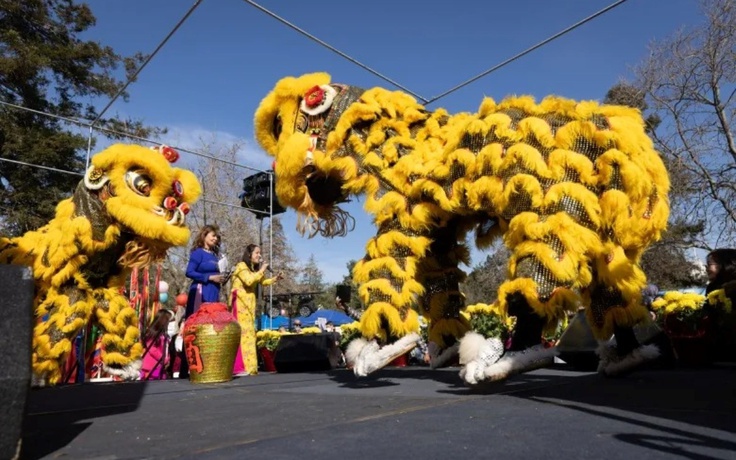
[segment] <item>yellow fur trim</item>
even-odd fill
[[[406,319],[402,320],[399,313],[392,304],[377,302],[368,307],[361,317],[360,328],[362,336],[368,339],[378,338],[384,342],[388,339],[386,332],[382,327],[384,319],[388,325],[390,335],[399,338],[411,333],[419,331],[419,322],[417,313],[413,310],[409,310]]]
[[[429,342],[434,342],[442,349],[446,348],[451,345],[445,341],[445,337],[452,337],[461,338],[471,329],[468,320],[462,316],[459,318],[443,318],[431,322],[428,337]]]

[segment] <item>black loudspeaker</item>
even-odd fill
[[[0,355],[0,407],[2,407],[3,421],[0,431],[0,459],[16,459],[20,451],[21,431],[26,408],[26,402],[31,376],[31,353],[33,322],[33,307],[34,287],[32,271],[29,267],[13,265],[0,265],[0,311],[3,317],[0,323],[0,336],[6,345]]]
[[[341,300],[344,305],[348,305],[351,300],[351,285],[336,285],[336,297],[340,297]]]
[[[274,193],[275,185],[275,176],[273,176],[273,188],[269,186],[272,184],[271,177],[274,173],[271,171],[257,173],[248,177],[243,180],[243,190],[239,196],[241,199],[241,206],[249,209],[260,219],[270,214],[276,215],[284,212],[287,210],[280,205]],[[271,213],[271,198],[273,194],[273,212]]]
[[[322,334],[294,335],[288,335],[282,336],[277,347],[274,358],[274,362],[277,372],[281,373],[319,371],[329,370],[331,368],[329,360],[329,352],[331,344],[335,337],[332,334],[324,333]]]

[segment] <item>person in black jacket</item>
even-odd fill
[[[713,340],[711,344],[713,357],[717,361],[736,361],[736,316],[733,311],[733,307],[736,303],[736,249],[723,248],[714,250],[707,255],[706,260],[707,265],[706,270],[709,282],[706,288],[706,295],[718,290],[723,290],[726,298],[731,302],[731,313],[727,312],[722,308],[710,305],[706,302],[706,308],[711,321]]]
[[[736,297],[736,249],[716,249],[708,254],[706,260],[707,265],[706,270],[709,282],[706,288],[706,295],[715,290],[724,289],[726,295],[733,303]]]

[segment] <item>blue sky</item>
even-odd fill
[[[169,144],[193,148],[199,136],[213,136],[222,141],[245,140],[242,163],[266,169],[272,161],[256,145],[253,136],[253,114],[260,101],[281,77],[319,71],[331,73],[333,81],[366,87],[391,85],[294,31],[241,0],[205,0],[129,88],[129,102],[117,101],[107,113],[133,116],[151,124],[170,127]],[[262,0],[261,5],[422,96],[429,99],[478,74],[610,4],[614,0],[542,0],[492,1],[463,0],[395,1],[377,0],[366,2],[313,0],[309,2]],[[539,98],[552,94],[579,99],[601,99],[612,85],[631,75],[631,70],[646,54],[649,43],[702,20],[696,0],[630,0],[553,42],[491,74],[429,105],[429,109],[443,107],[452,112],[476,110],[485,95],[498,100],[513,94],[529,94]],[[147,0],[108,1],[92,0],[88,2],[97,18],[97,25],[83,36],[111,46],[121,54],[152,51],[195,1]],[[306,239],[295,232],[295,214],[291,210],[281,217],[293,248],[303,262],[313,253],[328,282],[342,279],[347,261],[362,258],[366,241],[375,231],[359,201],[345,206],[357,220],[355,231],[345,238],[331,240],[322,238]],[[473,250],[473,264],[481,262],[485,255]],[[102,99],[96,103],[101,109],[108,102]]]

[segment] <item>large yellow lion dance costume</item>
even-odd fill
[[[46,226],[16,238],[0,238],[0,262],[31,266],[35,281],[35,310],[36,324],[33,336],[32,365],[35,385],[53,385],[59,383],[64,362],[79,331],[94,317],[103,330],[103,347],[102,358],[106,372],[128,379],[138,378],[142,351],[136,313],[121,292],[130,268],[144,266],[162,260],[170,246],[187,244],[190,230],[184,225],[190,203],[196,201],[202,191],[194,173],[170,166],[179,156],[174,150],[164,146],[154,150],[141,146],[120,144],[112,146],[91,158],[91,165],[71,198],[58,203],[55,216]]]
[[[366,194],[365,208],[373,215],[378,234],[368,242],[364,259],[355,266],[353,276],[366,309],[361,319],[362,338],[347,353],[357,375],[366,375],[415,345],[419,311],[430,321],[429,337],[439,356],[445,351],[460,352],[463,378],[469,383],[499,379],[549,363],[554,350],[541,350],[539,344],[543,328],[553,326],[565,311],[586,305],[588,321],[599,339],[608,340],[615,333],[618,347],[601,351],[602,372],[614,373],[655,356],[657,351],[638,345],[631,328],[649,317],[639,294],[647,281],[638,263],[644,249],[659,237],[668,219],[669,176],[645,132],[640,112],[630,108],[549,97],[537,104],[531,97],[513,97],[498,103],[486,97],[476,113],[449,114],[444,110],[428,111],[407,94],[376,88],[368,90],[330,82],[330,75],[320,73],[282,79],[262,102],[255,116],[256,139],[275,159],[276,193],[280,202],[298,210],[300,230],[311,235],[341,236],[351,224],[351,217],[336,206],[350,195]],[[477,246],[486,247],[499,235],[512,252],[506,281],[499,289],[496,308],[517,319],[510,349],[470,332],[459,284],[465,275],[457,266],[469,258],[464,237],[473,229]]]

